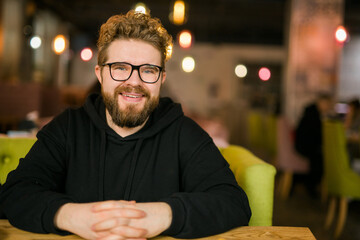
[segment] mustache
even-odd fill
[[[150,93],[143,87],[139,85],[137,86],[123,85],[119,85],[121,86],[116,87],[114,93],[116,95],[123,93],[121,92],[134,93],[141,94],[146,97],[150,97]]]

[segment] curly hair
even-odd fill
[[[148,15],[131,10],[124,15],[115,15],[111,17],[101,26],[99,36],[97,43],[98,51],[98,65],[100,66],[106,62],[107,58],[107,50],[112,41],[119,39],[135,39],[144,41],[149,43],[161,52],[161,63],[164,68],[168,50],[172,45],[172,37],[162,25],[159,19],[153,18]]]

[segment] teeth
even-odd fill
[[[128,95],[124,94],[123,95],[123,96],[133,98],[140,98],[141,96]]]

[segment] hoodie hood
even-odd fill
[[[123,139],[131,140],[142,138],[142,139],[150,137],[156,134],[161,131],[167,127],[173,122],[184,115],[180,104],[173,102],[170,98],[164,97],[166,98],[160,98],[158,105],[150,116],[146,124],[141,130],[134,134],[128,136]],[[108,126],[106,119],[105,106],[103,102],[102,96],[97,94],[93,94],[88,96],[84,106],[85,110],[95,125],[102,131],[106,132],[106,134],[113,135],[117,136],[121,138],[115,131]]]

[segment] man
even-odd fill
[[[323,172],[323,165],[322,142],[322,121],[324,117],[328,116],[332,108],[332,99],[330,95],[326,94],[319,94],[315,102],[312,103],[307,106],[306,107],[296,129],[295,140],[295,147],[298,152],[309,160],[310,166],[309,172],[305,183],[309,194],[313,197],[317,197],[319,194],[317,189],[321,181]]]
[[[189,118],[184,117],[180,105],[174,103],[168,98],[159,99],[160,89],[166,78],[165,65],[167,50],[172,40],[159,21],[143,14],[131,11],[124,15],[117,15],[110,18],[101,28],[98,43],[98,64],[94,69],[101,86],[102,96],[94,95],[89,96],[84,106],[76,110],[67,110],[42,129],[37,136],[38,140],[25,158],[21,160],[17,169],[10,173],[0,196],[0,205],[11,223],[15,226],[33,232],[50,232],[59,234],[74,233],[86,239],[143,239],[162,234],[185,238],[201,237],[222,232],[241,225],[247,225],[251,214],[247,198],[243,190],[238,186],[230,169],[209,136]]]

